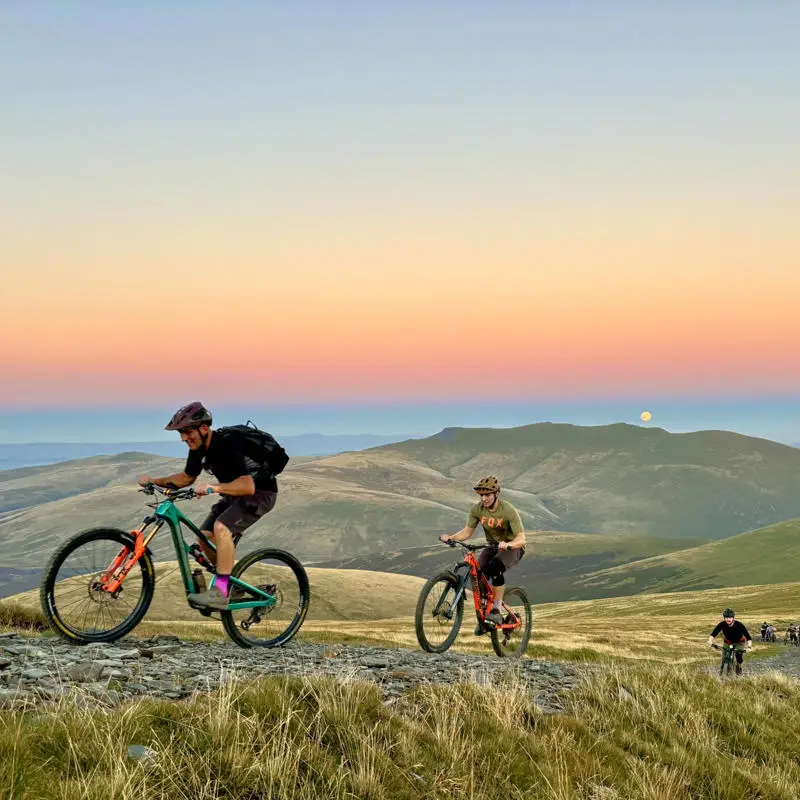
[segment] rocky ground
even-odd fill
[[[387,705],[407,690],[424,683],[448,683],[460,678],[488,684],[515,675],[523,678],[531,688],[539,706],[547,713],[561,710],[563,693],[574,686],[580,672],[591,668],[586,665],[540,661],[504,661],[492,656],[451,653],[436,655],[413,650],[345,645],[324,645],[295,641],[281,648],[244,650],[228,642],[199,643],[183,641],[167,634],[151,639],[127,638],[117,643],[77,647],[50,637],[22,637],[15,633],[0,634],[0,707],[23,708],[47,704],[73,694],[77,703],[110,707],[133,697],[146,696],[176,700],[219,687],[221,683],[273,674],[288,675],[334,675],[372,681],[378,685]],[[758,674],[776,670],[800,680],[800,648],[788,647],[781,653],[765,660],[746,660],[746,674]]]
[[[756,660],[749,660],[745,655],[745,672],[748,674],[760,674],[771,671],[777,671],[800,680],[800,648],[793,646],[785,646],[784,650],[777,655],[769,658]]]
[[[120,642],[79,647],[48,637],[26,638],[10,633],[0,635],[0,707],[20,708],[45,704],[72,694],[79,703],[112,706],[132,697],[145,696],[177,700],[214,688],[227,681],[270,675],[332,675],[373,681],[380,687],[385,703],[390,703],[405,691],[426,682],[449,683],[460,677],[487,684],[514,673],[522,676],[531,687],[538,705],[547,713],[561,710],[560,695],[575,684],[580,665],[535,661],[511,662],[488,656],[451,653],[436,655],[413,650],[343,645],[323,645],[294,641],[281,648],[244,650],[228,642],[202,643],[182,641],[174,636],[159,636],[153,639],[126,638]]]

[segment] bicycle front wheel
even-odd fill
[[[265,549],[256,551],[246,556],[233,567],[232,576],[260,589],[274,598],[274,603],[252,608],[223,611],[221,617],[224,629],[230,638],[241,647],[275,647],[287,643],[298,631],[306,617],[310,600],[310,589],[307,574],[299,560],[287,552],[275,549]],[[238,587],[232,587],[229,596],[230,602],[243,602],[259,599],[258,595]]]
[[[491,638],[493,649],[498,657],[519,658],[523,656],[527,648],[532,630],[532,610],[526,594],[520,587],[514,587],[505,592],[503,603],[504,625],[513,621],[515,617],[520,621],[519,627],[512,629],[495,629],[491,631]]]
[[[114,529],[91,529],[72,538],[54,553],[45,569],[40,588],[40,600],[43,613],[50,624],[63,638],[78,644],[114,641],[129,633],[145,615],[153,596],[155,585],[155,572],[149,553],[145,552],[113,593],[103,588],[110,569],[114,565],[118,569],[134,552],[134,539],[128,532]]]
[[[725,651],[722,655],[720,670],[720,677],[725,675],[730,676],[731,671],[732,667],[733,657],[732,653]]]
[[[456,640],[462,620],[464,599],[463,592],[456,605],[455,599],[459,584],[455,577],[450,572],[443,572],[429,579],[424,585],[419,596],[415,613],[415,628],[418,641],[423,650],[434,653],[444,653]]]

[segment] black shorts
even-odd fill
[[[251,526],[274,507],[277,499],[277,492],[266,490],[257,490],[254,495],[238,497],[223,495],[221,499],[212,506],[209,514],[200,526],[201,531],[213,532],[214,524],[218,521],[225,525],[232,533],[234,542],[237,542],[245,530]]]

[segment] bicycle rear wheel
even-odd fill
[[[442,653],[451,647],[458,635],[463,616],[464,595],[462,594],[457,604],[453,606],[459,583],[451,572],[443,572],[429,579],[423,586],[419,596],[415,612],[415,630],[419,644],[425,652]]]
[[[513,629],[495,629],[491,631],[491,638],[493,649],[498,657],[519,658],[524,655],[532,632],[532,614],[531,607],[526,594],[520,587],[514,587],[505,592],[503,601],[504,623],[513,621],[512,612],[520,621],[520,627]]]
[[[257,550],[246,556],[233,567],[232,576],[260,589],[275,598],[275,603],[255,608],[239,609],[221,612],[223,627],[230,638],[241,647],[275,647],[287,643],[299,630],[307,614],[310,600],[310,588],[306,571],[297,558],[285,551],[274,549]],[[247,590],[231,587],[230,602],[244,602],[260,598]]]
[[[50,624],[63,638],[78,644],[114,641],[129,633],[145,615],[153,596],[155,584],[155,572],[149,553],[145,552],[133,567],[117,590],[111,594],[103,588],[103,579],[109,568],[122,554],[128,559],[134,550],[134,538],[125,531],[113,529],[92,529],[76,535],[55,552],[45,568],[40,588],[40,600],[43,613]]]

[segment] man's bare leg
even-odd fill
[[[212,608],[223,610],[228,608],[229,584],[229,579],[235,560],[235,546],[231,532],[223,523],[216,521],[214,527],[214,531],[208,534],[208,538],[215,546],[216,552],[212,551],[201,543],[201,547],[211,561],[216,563],[216,575],[208,590],[199,594],[190,594],[189,598],[192,602]]]

